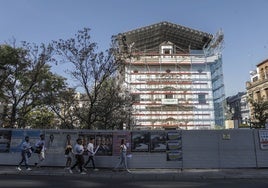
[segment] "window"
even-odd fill
[[[167,68],[166,73],[170,73],[171,71],[172,70],[168,69]]]
[[[171,54],[171,49],[163,49],[163,54]]]
[[[133,94],[132,97],[132,101],[135,102],[139,102],[140,100],[140,95],[138,94]]]
[[[254,77],[253,80],[253,82],[256,82],[258,79],[258,77]]]
[[[206,101],[205,94],[198,94],[198,100],[199,104],[206,104]]]
[[[257,91],[256,93],[256,97],[257,101],[260,101],[261,99],[261,95],[260,91]]]
[[[261,79],[265,79],[264,69],[262,68],[261,67],[260,73]]]
[[[166,94],[165,97],[165,99],[173,99],[173,95],[171,94]]]
[[[268,88],[265,88],[265,98],[268,99]]]

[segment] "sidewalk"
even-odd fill
[[[153,180],[155,179],[160,180],[168,180],[191,179],[218,179],[237,178],[242,179],[244,178],[249,179],[253,178],[258,179],[268,178],[268,169],[235,169],[182,169],[184,170],[178,169],[130,169],[130,173],[123,171],[114,172],[110,169],[99,169],[99,171],[88,170],[86,175],[82,175],[77,172],[71,174],[66,170],[62,167],[49,167],[33,168],[32,171],[26,171],[24,167],[22,171],[18,171],[15,166],[0,166],[0,175],[36,175],[40,176],[44,175],[51,176],[84,176],[98,178],[119,178]]]

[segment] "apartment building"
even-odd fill
[[[250,81],[246,82],[246,86],[247,92],[248,97],[256,101],[264,100],[268,100],[268,59],[265,60],[261,62],[262,63],[257,64],[256,70],[250,72]],[[250,115],[251,121],[255,121],[254,118],[254,110],[250,104],[249,103],[250,109]]]
[[[234,125],[233,128],[245,127],[249,127],[249,108],[247,98],[247,92],[238,92],[236,95],[230,96],[226,98],[227,107],[229,115],[229,120],[232,120]]]
[[[212,129],[216,126],[224,126],[224,121],[223,102],[225,97],[224,90],[222,67],[222,57],[221,53],[223,37],[223,33],[220,31],[214,36],[211,34],[179,25],[167,22],[161,22],[155,24],[143,27],[126,32],[118,34],[118,39],[121,53],[129,54],[129,56],[125,56],[123,69],[119,71],[119,80],[122,86],[122,90],[131,94],[133,101],[131,117],[134,121],[132,129]]]

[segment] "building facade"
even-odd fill
[[[259,64],[257,66],[256,70],[250,72],[250,81],[247,82],[247,93],[255,100],[266,99],[267,101],[268,97],[268,59],[266,60],[265,60]]]
[[[161,22],[156,24],[140,28],[127,32],[119,34],[118,37],[120,52],[130,54],[124,60],[124,65],[119,74],[119,79],[121,82],[123,90],[131,94],[133,100],[132,109],[133,128],[143,129],[211,129],[216,126],[224,126],[224,117],[223,102],[225,97],[223,80],[222,65],[221,47],[223,39],[223,35],[221,31],[215,36],[210,34],[168,22]]]
[[[268,59],[265,60],[257,65],[256,70],[250,72],[250,82],[249,80],[246,84],[247,93],[248,97],[254,100],[255,101],[260,101],[262,100],[267,101],[268,99]],[[249,103],[250,109],[250,120],[254,122],[254,110],[250,104]]]
[[[245,127],[249,127],[249,108],[247,98],[247,92],[240,92],[233,96],[231,96],[226,98],[227,108],[230,115],[227,119],[232,120],[233,122],[234,127],[233,128]]]

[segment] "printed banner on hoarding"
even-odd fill
[[[131,140],[131,136],[130,132],[125,131],[127,132],[122,132],[114,133],[113,136],[113,155],[118,155],[120,154],[120,150],[121,140],[124,139],[125,141],[125,143],[127,147],[127,152],[129,155],[131,148],[130,142]]]
[[[150,135],[150,151],[153,152],[165,152],[166,150],[167,145],[166,144],[166,133],[162,131],[163,132],[151,132]]]
[[[267,150],[268,148],[268,130],[259,130],[259,136],[260,148],[264,150]]]
[[[0,150],[1,154],[2,152],[6,153],[4,152],[9,152],[10,150],[11,135],[11,131],[7,130],[0,130]]]
[[[181,131],[176,131],[172,132],[168,132],[167,135],[167,161],[181,161],[182,159],[182,142]]]
[[[21,150],[21,146],[24,140],[25,140],[25,136],[29,136],[29,141],[32,147],[33,145],[33,148],[38,139],[39,140],[41,132],[40,130],[30,130],[18,129],[16,130],[12,130],[12,136],[10,150],[12,152],[20,152]]]
[[[132,140],[131,151],[148,152],[149,150],[150,139],[150,135],[149,132],[132,132],[132,138],[131,136]]]
[[[95,150],[98,146],[98,150],[96,152],[97,157],[98,155],[102,155],[103,156],[112,155],[113,141],[113,137],[112,133],[107,133],[90,132],[86,133],[79,133],[79,138],[82,138],[83,142],[83,145],[85,149],[85,154],[84,152],[85,156],[87,153],[86,149],[88,144],[90,140],[90,138],[94,138],[94,142]]]

